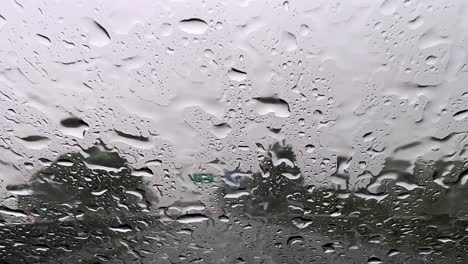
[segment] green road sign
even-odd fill
[[[211,173],[194,173],[193,176],[193,181],[196,183],[212,183],[214,180],[214,175]]]

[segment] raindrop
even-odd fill
[[[181,20],[178,24],[179,29],[189,34],[196,34],[196,35],[205,33],[207,31],[208,27],[207,23],[203,20],[196,18],[191,18],[189,19]]]
[[[228,71],[228,75],[229,79],[234,81],[239,82],[244,81],[247,77],[247,73],[234,68],[232,68]]]
[[[297,48],[297,40],[294,34],[293,34],[289,32],[284,32],[283,34],[283,38],[285,45],[285,50],[289,52],[295,51]]]
[[[274,113],[276,116],[281,117],[286,117],[290,116],[290,112],[289,105],[285,100],[272,96],[273,97],[260,97],[252,98],[257,101],[257,105],[256,109],[258,114],[263,115],[270,113]]]
[[[432,55],[428,56],[425,60],[426,64],[431,65],[435,65],[437,61],[437,57]]]
[[[203,222],[208,220],[209,218],[204,215],[200,214],[190,214],[188,215],[184,215],[178,218],[177,217],[177,222],[179,222],[185,224],[190,224]]]
[[[370,257],[367,262],[369,264],[381,264],[384,262],[380,261],[382,260],[374,256],[372,257]]]
[[[309,27],[310,26],[305,25],[307,24],[304,24],[300,25],[300,27],[299,32],[301,36],[307,36],[310,32],[311,31]]]
[[[47,37],[47,36],[39,34],[36,34],[37,38],[38,36],[39,42],[39,43],[43,44],[41,45],[49,46],[51,45],[51,41],[50,38]]]
[[[0,16],[0,30],[3,28],[6,23],[6,21],[5,16],[4,18],[1,14]]]

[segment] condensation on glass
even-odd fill
[[[247,263],[468,263],[468,1],[442,0],[200,1],[45,1],[8,0],[0,2],[0,263]]]

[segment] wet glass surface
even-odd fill
[[[468,4],[465,0],[246,1],[33,1],[13,0],[0,3],[0,263],[154,263],[158,264],[193,263],[295,264],[300,263],[468,263]]]

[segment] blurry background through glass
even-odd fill
[[[286,264],[307,263],[468,263],[468,22],[468,0],[419,0],[187,1],[62,1],[4,0],[0,7],[0,263],[139,263],[146,264],[205,263]]]

